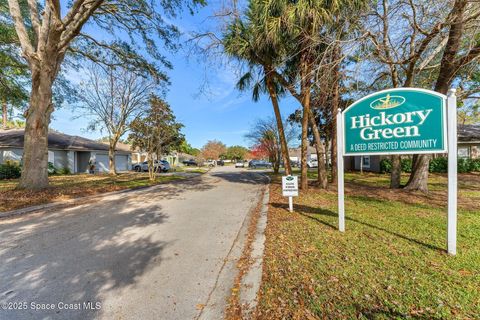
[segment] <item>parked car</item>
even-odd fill
[[[300,167],[300,163],[301,162],[297,161],[290,160],[290,163],[291,167]]]
[[[162,171],[165,172],[169,171],[171,168],[169,162],[165,160],[161,160],[162,167]]]
[[[318,161],[313,159],[312,159],[308,161],[307,162],[307,167],[310,168],[317,168],[318,166]]]
[[[218,166],[224,166],[224,164],[225,164],[223,160],[218,160],[217,163]]]
[[[251,160],[248,165],[251,168],[271,168],[272,166],[273,165],[269,162],[262,160]]]
[[[186,160],[182,162],[184,165],[189,166],[198,166],[198,164],[196,160],[192,159],[188,160]]]
[[[216,166],[216,161],[214,160],[207,160],[205,163],[205,165],[209,167],[213,167]]]
[[[242,161],[236,161],[235,166],[235,168],[243,168],[245,167],[245,163]]]
[[[157,172],[165,172],[169,170],[170,168],[169,164],[166,160],[165,162],[168,164],[168,168],[166,170],[166,167],[164,163],[162,161],[154,160],[154,170]],[[144,162],[137,164],[136,163],[133,167],[133,170],[137,172],[143,172],[148,171],[148,161],[144,161]]]

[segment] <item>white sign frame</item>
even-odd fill
[[[289,175],[287,176],[282,176],[282,195],[289,198],[289,211],[293,213],[293,197],[297,197],[299,192],[298,189],[298,176]],[[295,188],[295,189],[290,190],[286,190],[285,186],[289,183],[292,183]],[[289,177],[294,179],[291,181],[287,181]]]
[[[423,154],[444,153],[448,153],[448,132],[447,128],[448,124],[447,122],[448,114],[448,107],[447,110],[443,110],[442,118],[443,132],[442,131],[443,138],[447,143],[444,144],[443,150],[431,151],[406,151],[401,153],[377,152],[353,153],[348,153],[345,151],[346,147],[345,136],[342,131],[342,147],[343,147],[342,151],[344,156],[352,156],[375,155],[394,155]],[[384,92],[392,92],[399,91],[401,92],[406,90],[420,92],[438,97],[443,100],[444,108],[446,108],[448,101],[448,97],[440,93],[429,90],[418,88],[403,87],[399,88],[388,89],[376,92],[368,95],[356,101],[350,105],[344,110],[340,112],[342,112],[342,121],[345,121],[343,116],[344,112],[354,105],[375,95],[380,94]],[[344,129],[342,126],[342,130]]]
[[[449,89],[448,97],[432,91],[421,89],[415,89],[431,94],[440,95],[446,99],[445,109],[447,109],[443,116],[444,126],[444,131],[446,131],[447,142],[445,146],[445,151],[448,155],[448,199],[447,234],[447,252],[451,255],[456,255],[457,251],[457,192],[458,188],[457,177],[457,112],[456,89]],[[338,192],[338,216],[339,214],[338,228],[340,232],[345,232],[345,221],[344,166],[344,150],[344,131],[343,114],[341,109],[339,109],[336,117],[337,125],[337,158]],[[348,156],[378,155],[378,153],[359,153]],[[423,154],[417,151],[415,152],[406,152],[401,154]],[[433,152],[423,152],[427,154]],[[362,99],[370,97],[368,96]]]

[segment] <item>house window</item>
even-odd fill
[[[48,162],[51,162],[53,165],[54,161],[54,152],[52,151],[48,151]]]
[[[462,147],[458,147],[458,157],[461,158],[469,158],[470,156],[470,148],[468,146],[464,146]]]
[[[362,167],[364,168],[368,168],[366,169],[370,168],[370,156],[362,156]]]

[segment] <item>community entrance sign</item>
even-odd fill
[[[448,162],[448,250],[449,254],[456,254],[457,168],[457,136],[456,103],[455,90],[451,90],[448,97],[442,94],[428,90],[412,88],[399,88],[381,91],[367,96],[355,102],[343,111],[339,110],[337,116],[338,190],[339,220],[339,230],[345,232],[344,197],[344,169],[343,156],[410,154],[449,153]]]
[[[445,96],[431,91],[416,89],[393,89],[375,93],[357,101],[343,112],[344,126],[344,155],[398,154],[415,153],[443,153],[447,152],[446,135]]]

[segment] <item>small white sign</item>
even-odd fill
[[[283,176],[282,179],[282,190],[283,196],[288,197],[294,197],[298,196],[298,177],[296,176]]]

